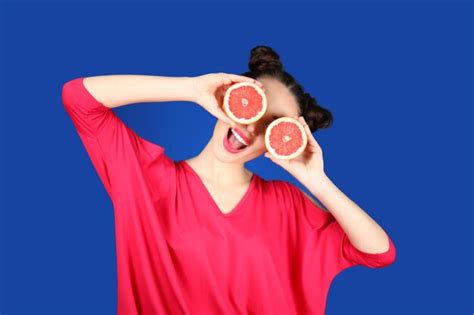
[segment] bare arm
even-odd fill
[[[316,185],[308,188],[326,207],[335,218],[346,233],[354,246],[361,251],[368,253],[381,253],[386,252],[389,248],[389,242],[387,233],[382,228],[371,216],[350,199],[325,175],[322,180],[318,181]]]
[[[107,107],[112,108],[134,103],[175,101],[194,101],[194,81],[193,77],[172,77],[145,75],[103,75],[97,76],[85,77],[83,83],[86,88],[96,99]]]

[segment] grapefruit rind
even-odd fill
[[[229,117],[234,121],[241,124],[250,124],[259,120],[265,113],[267,109],[267,100],[266,96],[264,92],[258,85],[248,82],[240,82],[232,85],[226,90],[223,101],[223,106],[224,110]],[[258,94],[262,97],[262,109],[258,113],[258,114],[248,119],[236,117],[230,109],[229,106],[229,101],[230,95],[232,91],[243,86],[250,86],[255,89]]]
[[[291,117],[280,117],[272,122],[266,129],[265,136],[265,144],[267,151],[271,153],[275,157],[279,159],[288,160],[292,159],[298,156],[303,153],[307,145],[307,136],[304,128],[302,124],[297,120]],[[301,133],[302,140],[302,144],[296,151],[291,154],[287,155],[281,155],[277,153],[270,143],[270,138],[271,132],[274,126],[282,122],[288,122],[296,124]]]

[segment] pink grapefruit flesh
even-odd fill
[[[223,101],[223,106],[224,110],[229,117],[236,122],[242,124],[250,124],[260,119],[264,114],[267,109],[267,99],[265,93],[258,85],[247,82],[240,82],[232,85],[226,90]]]
[[[265,134],[265,145],[268,151],[274,156],[279,159],[285,159],[287,160],[292,159],[302,154],[306,147],[307,143],[307,137],[303,125],[296,119],[289,117],[282,117],[273,121],[267,128]]]

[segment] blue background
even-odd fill
[[[326,173],[344,193],[366,211],[390,234],[397,248],[397,261],[384,269],[374,269],[358,266],[344,271],[336,277],[330,288],[326,314],[471,314],[472,310],[472,20],[473,8],[470,3],[427,2],[381,3],[370,2],[306,3],[261,3],[115,3],[24,3],[3,2],[1,6],[1,161],[1,243],[0,314],[114,314],[116,309],[116,277],[115,246],[112,205],[61,102],[62,84],[75,77],[108,74],[142,74],[172,76],[193,76],[213,72],[241,73],[246,71],[250,49],[258,44],[270,45],[279,53],[285,67],[323,106],[331,110],[335,118],[333,127],[313,134],[323,149]],[[192,102],[170,102],[127,106],[113,110],[143,138],[164,146],[168,155],[176,160],[197,155],[211,137],[215,118]],[[263,156],[246,165],[264,178],[280,178],[301,185],[285,171]],[[191,131],[195,135],[192,141],[186,141]]]

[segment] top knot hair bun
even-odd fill
[[[251,50],[251,54],[249,62],[249,69],[256,72],[277,71],[283,71],[283,66],[280,60],[279,56],[272,48],[268,46],[261,45],[255,47]]]

